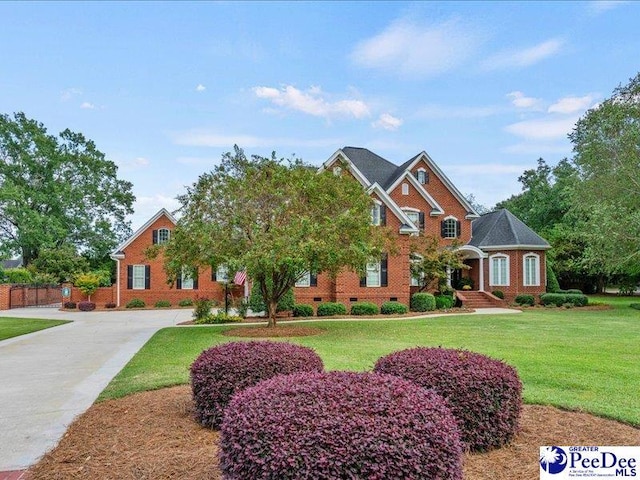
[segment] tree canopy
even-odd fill
[[[385,243],[384,228],[371,226],[372,200],[357,181],[346,173],[338,175],[325,171],[321,173],[298,159],[286,160],[277,158],[274,152],[270,158],[254,155],[249,159],[237,145],[234,150],[223,155],[221,163],[213,171],[203,174],[180,198],[180,219],[165,252],[166,268],[170,281],[174,281],[185,267],[195,270],[204,267],[226,265],[230,273],[245,268],[248,276],[261,291],[267,305],[270,325],[274,326],[277,301],[307,272],[325,272],[333,276],[343,269],[363,271],[367,261],[381,255]]]
[[[57,136],[48,134],[43,124],[29,118],[23,113],[16,113],[12,116],[0,114],[0,244],[4,254],[21,254],[25,265],[29,264],[38,257],[42,249],[70,245],[89,258],[99,259],[108,254],[119,241],[131,233],[125,216],[132,213],[133,196],[131,183],[117,178],[117,166],[98,150],[93,142],[67,128]]]

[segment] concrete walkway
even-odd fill
[[[30,308],[0,311],[0,317],[39,318],[73,320],[72,323],[9,339],[0,342],[0,471],[22,470],[35,463],[45,453],[56,445],[74,418],[88,409],[110,381],[158,329],[191,319],[191,309],[174,310],[85,312],[62,312],[55,309]]]

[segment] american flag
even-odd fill
[[[236,273],[233,280],[233,283],[237,285],[243,285],[246,280],[246,271],[242,270],[237,272]]]

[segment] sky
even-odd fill
[[[250,155],[297,157],[318,166],[343,146],[366,147],[397,165],[425,150],[464,195],[471,194],[487,208],[521,191],[518,177],[543,157],[550,166],[573,154],[568,137],[577,119],[640,71],[640,2],[138,2],[49,2],[0,2],[0,113],[22,112],[44,124],[52,135],[69,128],[94,141],[98,149],[118,165],[118,177],[133,182],[135,214],[130,217],[135,231],[163,206],[172,211],[179,206],[176,198],[203,173],[211,170],[236,143]]]

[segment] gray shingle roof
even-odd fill
[[[541,237],[509,211],[505,209],[495,211],[485,214],[473,221],[472,226],[473,235],[469,244],[481,248],[508,246],[522,246],[539,247],[542,249],[546,249],[550,248],[549,243]]]
[[[394,164],[365,148],[347,146],[341,149],[344,153],[357,168],[372,184],[376,182],[382,187],[386,189],[390,179],[398,172],[404,172],[398,168],[401,168]]]
[[[10,269],[17,268],[22,266],[22,259],[21,257],[17,259],[7,260],[3,260],[1,261],[1,265],[3,269]]]

